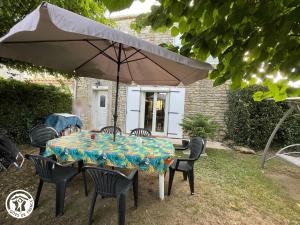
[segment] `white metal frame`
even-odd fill
[[[295,144],[287,146],[279,150],[275,155],[276,156],[268,157],[267,158],[268,151],[273,140],[278,130],[283,123],[293,112],[297,110],[299,113],[300,111],[300,97],[290,97],[285,100],[289,103],[290,108],[285,112],[283,116],[279,121],[275,127],[270,137],[269,138],[264,150],[262,157],[261,164],[261,168],[264,169],[265,165],[265,164],[267,161],[276,157],[281,157],[282,155],[286,155],[298,153],[299,152],[293,152],[295,153],[289,152],[283,152],[287,149],[292,147],[299,146],[300,144]],[[273,99],[268,99],[271,100]]]

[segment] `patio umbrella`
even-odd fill
[[[64,73],[73,74],[83,77],[88,77],[116,81],[116,95],[114,119],[114,127],[116,127],[117,117],[117,111],[119,88],[119,82],[128,83],[134,82],[140,85],[177,85],[181,83],[185,85],[190,84],[207,76],[209,70],[213,69],[210,64],[201,62],[179,55],[168,50],[135,37],[108,27],[100,23],[84,17],[51,4],[43,2],[39,7],[29,14],[21,21],[11,28],[8,34],[0,38],[0,57],[18,60],[53,69]]]

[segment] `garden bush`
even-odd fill
[[[284,102],[276,103],[272,100],[264,100],[259,102],[255,102],[252,97],[255,92],[264,89],[261,87],[256,86],[248,88],[230,92],[228,98],[229,107],[225,116],[225,120],[227,128],[226,133],[226,138],[233,140],[238,145],[248,146],[254,149],[263,149],[268,139],[276,125],[288,108],[288,103]],[[273,141],[272,146],[276,148],[291,144],[300,142],[300,117],[295,112],[292,116],[287,119],[277,133]]]
[[[184,132],[190,137],[201,137],[206,139],[209,138],[213,139],[218,128],[218,124],[212,119],[212,117],[204,115],[200,113],[193,115],[184,117],[181,124],[180,124]]]
[[[71,93],[63,89],[54,86],[42,85],[36,84],[9,79],[0,78],[0,128],[4,129],[11,138],[18,143],[29,143],[28,132],[33,126],[40,122],[51,113],[67,112],[71,112],[72,106],[72,98]]]

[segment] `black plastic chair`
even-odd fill
[[[137,209],[138,199],[138,170],[133,170],[128,177],[122,173],[118,171],[103,168],[95,167],[84,167],[83,170],[88,172],[94,182],[95,188],[92,198],[91,205],[89,211],[89,220],[88,224],[92,224],[92,220],[94,208],[97,196],[99,195],[103,198],[117,198],[118,212],[118,225],[125,225],[126,196],[131,186],[133,187],[134,201],[134,205]]]
[[[137,129],[133,129],[130,134],[130,136],[146,137],[150,137],[152,135],[150,131],[148,129],[142,128],[135,128]]]
[[[103,127],[100,131],[100,133],[114,134],[114,126],[105,126],[107,127]],[[121,128],[117,127],[116,128],[116,134],[117,134],[121,135],[122,133]]]
[[[15,165],[19,170],[22,166],[24,161],[24,158],[20,151],[15,143],[11,141],[11,139],[4,135],[1,135],[0,133],[0,172],[8,169],[11,164]]]
[[[56,186],[56,217],[63,215],[64,211],[64,202],[66,185],[71,179],[77,175],[82,172],[84,184],[85,192],[86,197],[87,195],[87,187],[85,175],[85,171],[82,171],[83,165],[83,161],[79,160],[62,165],[56,162],[56,157],[53,155],[48,158],[40,155],[24,155],[27,159],[32,161],[35,167],[37,175],[40,177],[37,193],[36,194],[34,207],[37,208],[38,206],[39,199],[42,189],[44,182],[50,183],[54,183]],[[74,167],[74,163],[78,163],[78,167]]]
[[[182,145],[181,146],[177,145],[174,145],[174,147],[176,151],[180,151],[187,150],[189,147],[189,141],[187,140],[182,140]]]
[[[46,148],[46,145],[47,141],[57,138],[59,136],[57,132],[54,128],[41,124],[39,124],[31,129],[29,135],[31,143],[32,146],[40,149],[40,154],[44,152]]]
[[[189,179],[190,188],[191,194],[192,196],[194,193],[194,163],[197,159],[198,160],[204,149],[205,144],[204,143],[203,139],[199,137],[196,137],[191,139],[189,146],[191,152],[189,158],[179,158],[174,160],[174,161],[169,168],[169,178],[168,195],[170,195],[175,171],[179,171],[183,172],[183,174],[184,180]]]

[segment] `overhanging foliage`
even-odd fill
[[[141,14],[131,26],[138,31],[149,25],[155,30],[170,29],[173,36],[181,35],[182,45],[179,52],[184,55],[201,60],[206,60],[208,56],[218,57],[220,62],[215,70],[210,74],[210,78],[214,80],[214,85],[219,85],[231,79],[231,87],[235,89],[260,83],[268,88],[266,91],[257,93],[254,99],[259,100],[270,97],[274,97],[276,101],[284,100],[287,96],[295,96],[300,95],[300,88],[293,88],[287,83],[300,80],[300,0],[279,0],[275,1],[255,0],[228,0],[224,1],[198,0],[160,0],[160,6],[153,6],[150,14]],[[134,0],[125,0],[118,2],[113,0],[108,8],[112,10],[120,10],[121,4],[130,4]]]

